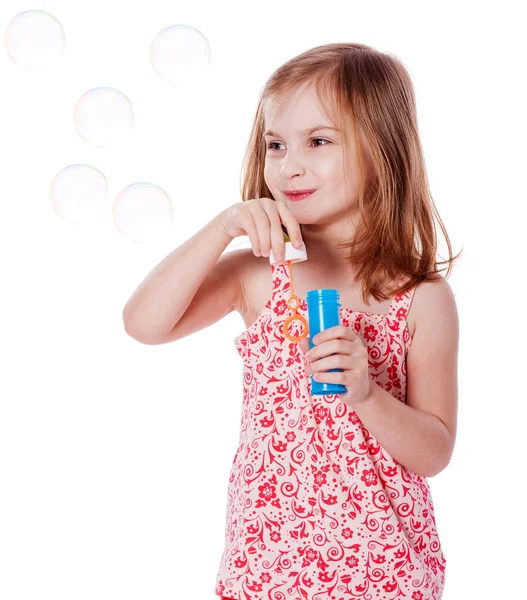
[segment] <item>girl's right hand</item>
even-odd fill
[[[282,228],[282,222],[286,229],[292,244],[296,248],[301,248],[303,241],[299,225],[293,214],[283,203],[265,197],[236,203],[223,211],[223,224],[226,234],[232,238],[244,235],[249,236],[253,251],[256,256],[269,256],[272,247],[273,255],[278,261],[285,259],[285,249],[284,232]]]

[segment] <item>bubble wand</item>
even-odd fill
[[[307,252],[304,242],[299,249],[293,247],[288,234],[284,231],[285,253],[285,258],[280,264],[285,263],[288,267],[291,294],[287,302],[288,307],[292,313],[284,322],[283,333],[291,342],[299,342],[302,338],[307,337],[309,332],[313,333],[313,337],[318,333],[323,330],[340,324],[339,302],[339,292],[335,289],[321,289],[308,291],[307,298],[309,325],[305,318],[298,313],[299,299],[294,293],[292,270],[292,263],[307,260]],[[323,395],[343,393],[347,393],[347,389],[344,385],[315,381],[311,375],[311,395]],[[304,332],[299,336],[290,335],[289,328],[294,320],[300,321],[304,328]],[[271,249],[270,258],[270,264],[279,264],[275,259]],[[328,369],[328,372],[342,372],[340,368]],[[310,349],[314,347],[310,336]]]
[[[308,335],[308,324],[305,318],[298,313],[299,299],[294,293],[292,270],[292,263],[301,262],[307,260],[307,252],[304,242],[298,250],[291,243],[289,235],[285,233],[284,237],[285,247],[285,258],[280,264],[285,263],[288,267],[290,286],[290,296],[287,302],[288,307],[292,313],[284,322],[283,331],[284,335],[292,342],[297,342]],[[300,321],[304,328],[304,332],[299,336],[292,335],[289,331],[290,326],[293,321]],[[274,258],[272,250],[269,259],[271,264],[279,264]]]

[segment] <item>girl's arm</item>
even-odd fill
[[[457,372],[459,328],[455,298],[445,278],[435,282],[423,282],[416,289],[412,305],[416,316],[416,327],[411,345],[407,354],[407,384],[406,405],[376,384],[372,385],[372,393],[367,400],[354,405],[354,409],[364,425],[393,458],[407,468],[424,477],[431,477],[442,471],[448,464],[452,455],[456,438],[458,393]]]
[[[231,311],[233,304],[238,302],[240,286],[238,267],[244,250],[230,252],[219,258],[233,238],[228,235],[223,226],[223,212],[221,212],[198,232],[161,261],[148,275],[133,293],[123,310],[123,320],[126,332],[132,337],[145,344],[160,344],[177,339],[203,328]],[[191,322],[185,323],[185,334],[179,332],[175,333],[175,326],[182,319],[198,291],[200,309],[193,311]]]

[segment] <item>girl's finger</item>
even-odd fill
[[[268,256],[270,251],[270,225],[268,215],[266,211],[259,202],[252,206],[252,214],[257,229],[261,254]]]
[[[320,359],[310,364],[309,366],[312,373],[319,372],[323,372],[335,369],[350,370],[350,363],[349,356],[338,354],[326,357]]]
[[[280,262],[285,258],[285,248],[284,235],[279,213],[276,207],[276,202],[269,201],[273,204],[264,205],[266,211],[271,225],[270,229],[271,237],[271,244],[274,258]]]

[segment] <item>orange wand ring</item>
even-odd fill
[[[288,308],[292,310],[294,313],[285,320],[283,331],[285,336],[292,342],[297,342],[308,335],[308,324],[305,318],[297,312],[299,304],[299,298],[294,294],[291,262],[287,261],[289,272],[289,277],[291,285],[291,296],[287,303]],[[300,321],[304,327],[304,333],[299,336],[292,336],[288,330],[291,322],[296,320]]]

